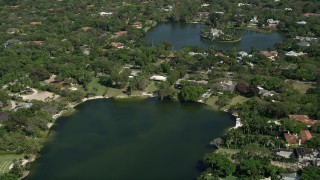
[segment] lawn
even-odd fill
[[[212,108],[216,110],[219,110],[219,107],[215,104],[218,99],[218,96],[212,96],[208,98],[206,102],[207,106],[208,105]]]
[[[232,106],[237,104],[241,104],[247,101],[249,98],[247,98],[243,96],[237,95],[239,96],[234,96],[236,97],[232,98],[229,104],[222,108],[220,109],[228,109]]]
[[[305,94],[308,89],[312,87],[312,85],[313,84],[299,81],[293,81],[292,84],[294,89],[298,90],[299,92]]]
[[[98,96],[100,96],[104,94],[107,90],[108,88],[104,86],[99,83],[99,78],[93,78],[91,82],[88,84],[88,88],[89,92],[94,94]]]
[[[4,152],[0,152],[0,175],[9,171],[9,168],[15,159],[16,160],[23,158],[23,155],[21,154],[10,153]]]

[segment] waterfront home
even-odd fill
[[[307,54],[302,52],[288,51],[290,52],[288,52],[285,54],[286,56],[297,57],[302,56]]]
[[[257,24],[259,22],[256,15],[255,17],[254,15],[253,19],[250,20],[250,23],[255,24]]]
[[[142,28],[142,23],[140,22],[134,22],[134,24],[133,22],[131,26],[135,28],[140,29]]]
[[[298,42],[297,45],[303,47],[309,47],[310,45],[310,43],[306,41],[300,41],[302,42]]]
[[[279,20],[269,19],[268,18],[267,22],[270,28],[271,27],[277,27],[277,25],[281,22]]]
[[[290,155],[293,155],[293,152],[291,151],[279,150],[281,151],[277,151],[276,154],[277,155],[282,157],[288,159],[292,156]]]
[[[169,5],[165,6],[162,10],[166,12],[169,12],[173,10],[173,6],[172,5]]]
[[[154,75],[150,77],[150,80],[159,81],[166,81],[167,79],[167,77],[159,75]]]
[[[298,115],[292,114],[294,115],[288,115],[289,118],[305,124],[309,126],[311,126],[315,125],[315,121],[311,119],[310,119],[308,115]]]
[[[200,20],[204,20],[208,18],[210,14],[209,12],[200,12],[199,11],[198,16]]]
[[[311,41],[317,41],[317,38],[315,37],[308,37],[300,36],[296,36],[295,39],[297,40],[310,42]]]
[[[276,57],[278,57],[278,52],[276,51],[260,51],[260,53],[267,57],[269,59],[273,61],[275,61]]]

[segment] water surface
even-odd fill
[[[242,37],[241,41],[235,42],[214,42],[200,37],[201,28],[202,24],[177,23],[162,23],[149,30],[146,34],[147,43],[153,45],[158,45],[162,42],[168,42],[172,45],[174,49],[179,50],[186,46],[199,46],[203,48],[209,48],[214,47],[220,50],[227,50],[234,49],[241,50],[249,52],[252,47],[261,50],[273,49],[276,44],[281,42],[285,38],[277,32],[269,33],[265,33],[255,32],[248,30],[242,30]]]
[[[195,179],[199,174],[198,161],[202,159],[204,153],[209,151],[208,146],[209,141],[217,137],[222,136],[226,129],[232,127],[234,123],[227,114],[214,111],[201,104],[181,104],[177,102],[160,102],[155,99],[140,100],[134,99],[117,100],[111,99],[101,99],[86,102],[76,107],[77,112],[69,116],[60,118],[53,127],[49,140],[41,154],[41,157],[32,164],[31,173],[27,179],[37,179],[41,180],[58,179]]]

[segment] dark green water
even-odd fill
[[[76,107],[77,112],[67,117],[63,117],[58,120],[53,128],[48,141],[40,157],[31,167],[31,175],[26,179],[37,179],[41,180],[56,179],[194,179],[199,175],[198,166],[198,161],[202,159],[204,153],[209,151],[208,144],[210,140],[221,135],[229,128],[235,124],[226,113],[213,111],[201,104],[181,104],[177,102],[160,102],[155,99],[140,100],[134,99],[115,100],[111,99],[106,100],[101,99],[87,102]]]
[[[173,45],[173,48],[177,50],[181,49],[186,46],[199,46],[205,48],[215,47],[216,49],[223,50],[235,49],[249,52],[251,49],[253,47],[260,50],[266,50],[269,48],[274,48],[275,44],[279,43],[283,41],[284,37],[278,33],[263,33],[255,32],[248,30],[242,30],[242,37],[241,41],[237,42],[214,42],[204,39],[200,37],[201,28],[201,24],[175,23],[162,23],[148,31],[145,37],[147,40],[148,44],[158,45],[162,42],[166,41]]]

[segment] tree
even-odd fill
[[[6,173],[0,176],[0,178],[2,180],[18,180],[19,178],[20,177],[16,175],[11,173]]]
[[[49,78],[50,77],[50,73],[45,68],[41,67],[34,67],[36,68],[32,68],[30,71],[29,76],[31,80],[35,82],[37,81],[41,81]]]
[[[252,159],[246,159],[241,162],[239,166],[239,171],[238,171],[241,177],[242,177],[245,179],[249,178],[250,179],[261,179],[264,177],[265,169],[263,168],[267,167],[267,162],[266,164],[265,160],[259,158],[256,158]]]
[[[301,179],[304,180],[313,180],[320,179],[320,169],[319,167],[311,166],[307,166],[309,167],[304,167],[306,168],[302,169],[301,175]]]
[[[225,177],[230,175],[235,172],[236,168],[234,164],[229,160],[227,156],[220,154],[214,153],[216,152],[212,152],[210,153],[205,155],[203,160],[206,166],[216,175],[220,177]]]
[[[202,86],[196,85],[186,85],[184,86],[183,86],[181,91],[179,95],[181,101],[188,102],[196,102],[199,98],[201,94],[205,92],[204,88]]]
[[[157,94],[161,101],[165,99],[174,99],[174,98],[176,94],[176,92],[174,88],[167,82],[162,82],[164,83],[159,84]]]

